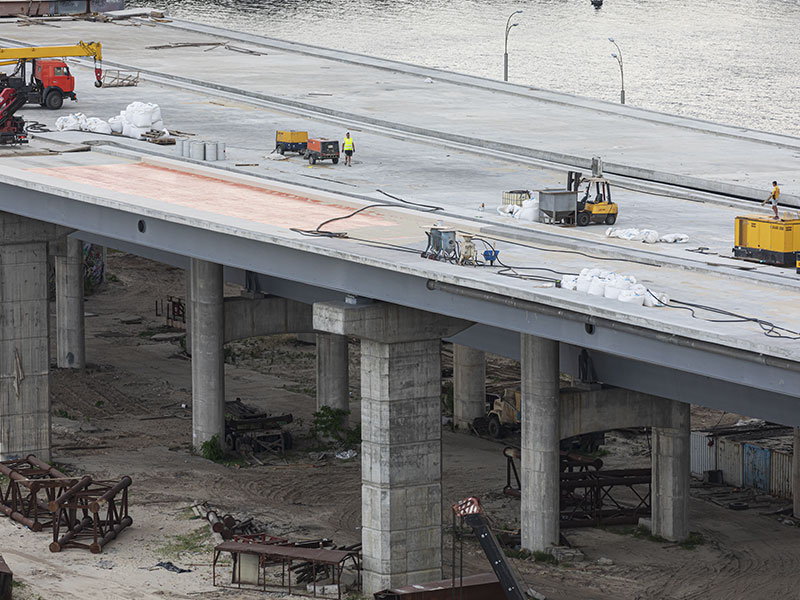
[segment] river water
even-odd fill
[[[485,0],[249,0],[133,0],[128,6],[145,5],[166,9],[171,15],[261,35],[341,49],[492,78],[502,79],[504,30],[508,16],[516,10],[524,11],[511,21],[520,23],[509,32],[509,82],[618,102],[621,70],[611,53],[617,51],[608,39],[613,36],[622,50],[627,104],[755,129],[800,136],[800,0],[605,0],[603,8],[594,9],[588,0],[525,0],[517,2]]]

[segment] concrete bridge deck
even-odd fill
[[[137,27],[81,22],[60,24],[58,35],[66,42],[81,38],[102,40],[107,66],[124,65],[145,71],[146,76],[162,75],[184,84],[223,92],[237,90],[253,98],[283,106],[289,112],[313,110],[363,126],[381,126],[447,141],[459,141],[487,149],[585,166],[593,154],[603,156],[610,173],[642,176],[703,189],[758,198],[767,195],[770,181],[777,178],[784,186],[785,201],[800,204],[797,158],[800,142],[795,138],[660,114],[631,107],[569,96],[336,51],[290,43],[180,21]],[[155,50],[146,47],[172,42],[243,42],[265,54],[260,56],[196,47]],[[54,38],[51,29],[26,29],[25,44],[53,44]],[[0,36],[8,43],[20,38],[14,25],[0,25]]]
[[[796,342],[789,337],[770,337],[754,322],[713,322],[721,316],[698,309],[694,319],[687,309],[640,307],[553,287],[552,283],[504,276],[502,267],[467,267],[421,259],[418,252],[425,248],[425,230],[436,222],[486,238],[500,249],[502,263],[517,267],[522,274],[554,277],[596,267],[633,275],[642,283],[675,299],[761,319],[794,331],[800,330],[800,317],[793,309],[797,292],[795,286],[770,284],[768,303],[763,282],[718,268],[687,267],[667,261],[641,261],[635,253],[607,256],[577,251],[554,236],[533,242],[516,240],[500,227],[486,228],[474,220],[421,212],[421,208],[386,200],[395,207],[377,207],[324,229],[347,232],[349,240],[302,235],[291,229],[313,230],[321,222],[365,206],[365,202],[330,193],[234,175],[165,159],[113,156],[99,151],[53,156],[2,158],[0,209],[77,229],[88,240],[94,235],[123,244],[207,260],[274,278],[336,293],[358,295],[458,317],[494,328],[553,336],[566,343],[605,352],[620,358],[618,371],[625,371],[623,358],[759,389],[773,400],[747,413],[785,420],[794,410],[787,399],[797,396]],[[457,295],[428,289],[429,280],[449,284]],[[701,356],[725,357],[725,364],[697,358]],[[649,392],[666,392],[651,380]],[[697,403],[705,403],[697,388],[692,394]],[[583,326],[594,322],[598,328],[590,332]],[[537,307],[549,315],[532,316]],[[517,305],[503,307],[510,300],[521,302]],[[712,407],[723,401],[715,395]],[[736,397],[728,398],[740,410]]]

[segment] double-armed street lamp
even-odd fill
[[[609,37],[608,40],[616,47],[617,51],[616,53],[612,53],[611,56],[616,59],[619,65],[621,77],[621,83],[620,100],[621,104],[625,104],[624,72],[623,65],[623,60],[621,48],[619,46],[615,41],[613,37]]]
[[[522,14],[523,10],[517,10],[511,14],[508,18],[507,23],[505,30],[504,62],[504,81],[508,81],[508,38],[510,30],[514,27],[519,25],[519,23],[515,23],[511,24],[511,20],[514,16],[518,14]]]

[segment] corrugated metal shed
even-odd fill
[[[724,483],[737,487],[742,486],[743,480],[743,461],[742,444],[732,440],[724,438],[717,438],[717,468],[722,471]]]
[[[770,493],[778,497],[785,498],[792,498],[792,468],[793,458],[791,454],[773,450],[770,463]]]
[[[770,490],[770,450],[754,444],[746,443],[743,446],[743,482],[746,487],[750,487],[766,491]]]
[[[690,452],[691,460],[691,474],[697,477],[702,477],[704,472],[717,469],[716,443],[712,435],[704,431],[692,431],[690,440],[691,442]]]

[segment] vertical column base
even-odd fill
[[[664,400],[674,404],[674,410],[684,413],[682,421],[687,425],[681,429],[652,428],[652,533],[671,541],[684,541],[688,536],[688,515],[690,464],[690,450],[689,407],[686,403]]]
[[[319,332],[316,336],[316,382],[317,410],[324,406],[349,412],[349,352],[347,336]],[[345,415],[342,421],[342,426],[347,427],[349,423],[348,415]]]
[[[531,551],[543,551],[560,543],[560,507],[559,450],[560,428],[559,385],[559,342],[521,333],[522,415],[521,488],[521,546]]]
[[[793,514],[795,518],[800,518],[800,427],[794,427],[792,467],[792,486],[793,508]]]
[[[454,384],[453,393],[453,410],[454,424],[457,429],[468,431],[476,418],[486,416],[485,356],[485,352],[465,346],[453,344],[453,380]]]

